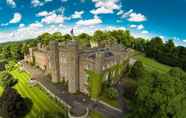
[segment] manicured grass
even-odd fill
[[[171,67],[160,63],[153,59],[146,57],[145,56],[143,53],[140,53],[136,54],[136,56],[132,57],[138,60],[142,61],[145,67],[148,71],[158,71],[162,73],[164,73],[168,72],[171,68]]]
[[[18,70],[15,70],[10,73],[17,79],[18,79],[18,82],[15,87],[18,91],[23,97],[27,97],[31,99],[33,103],[33,104],[32,108],[30,112],[25,118],[37,118],[38,114],[42,113],[43,112],[60,112],[64,113],[65,111],[63,105],[62,105],[58,103],[46,94],[46,92],[41,89],[41,88],[37,86],[33,87],[28,83],[28,81],[30,78],[30,77],[27,73],[23,72],[19,72]],[[2,92],[2,88],[0,88],[0,93]]]

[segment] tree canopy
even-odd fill
[[[146,76],[141,79],[140,78],[137,82],[137,87],[136,91],[134,95],[130,100],[130,106],[131,110],[128,115],[128,117],[133,118],[184,118],[186,114],[186,96],[185,91],[186,89],[185,84],[185,80],[186,78],[182,78],[180,77],[182,72],[176,69],[169,71],[172,72],[176,72],[176,74],[171,74],[167,73],[165,74],[161,74],[157,72],[148,73]]]
[[[23,118],[30,110],[32,105],[32,101],[31,103],[30,99],[21,97],[19,93],[14,89],[10,87],[6,87],[8,88],[5,88],[3,93],[1,97],[0,98],[0,116],[2,116],[4,118]]]

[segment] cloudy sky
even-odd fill
[[[0,0],[0,42],[10,41],[15,40],[20,40],[35,37],[44,32],[51,32],[59,31],[65,33],[69,33],[70,29],[74,28],[76,34],[83,32],[91,33],[98,29],[106,30],[121,29],[127,29],[131,31],[133,35],[138,36],[147,37],[159,36],[166,39],[170,38],[175,40],[177,44],[186,46],[186,0]]]

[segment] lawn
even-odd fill
[[[158,71],[162,73],[164,73],[168,72],[171,68],[171,67],[160,63],[153,59],[146,57],[145,56],[143,53],[139,53],[137,54],[132,58],[134,58],[138,60],[142,61],[146,69],[150,71]]]
[[[31,99],[33,103],[33,106],[30,113],[28,114],[27,115],[25,118],[37,118],[37,115],[43,112],[51,112],[49,113],[56,112],[65,112],[63,105],[62,105],[58,103],[49,96],[47,95],[45,91],[44,91],[39,87],[31,87],[28,83],[28,79],[29,81],[30,77],[27,73],[23,72],[19,72],[18,70],[15,70],[10,73],[17,79],[18,79],[18,82],[15,87],[18,91],[23,97],[27,97]],[[2,89],[0,89],[0,94],[2,91]]]

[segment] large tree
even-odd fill
[[[21,97],[19,93],[14,89],[10,87],[6,87],[1,97],[0,98],[0,116],[2,116],[4,118],[21,118],[25,116],[30,110],[32,106],[32,101],[31,103],[30,99],[26,98],[25,99]]]
[[[186,108],[186,96],[184,87],[185,85],[182,79],[178,77],[179,78],[175,77],[168,75],[170,74],[160,74],[156,72],[153,72],[153,73],[149,75],[142,79],[138,80],[138,85],[137,90],[135,93],[135,97],[134,95],[132,99],[130,99],[130,106],[131,110],[128,114],[129,118],[185,118]]]
[[[144,67],[142,62],[140,61],[136,61],[134,65],[132,67],[129,74],[130,77],[135,79],[142,78],[144,75]]]

